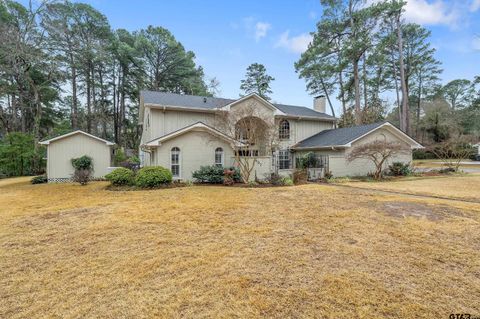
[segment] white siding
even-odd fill
[[[294,139],[295,137],[294,143],[297,143],[324,130],[331,129],[333,128],[333,122],[321,121],[301,120],[295,121],[295,134]]]
[[[385,140],[389,142],[400,142],[410,149],[410,145],[404,142],[385,128],[381,128],[369,134],[352,144],[352,147],[345,150],[345,169],[337,171],[337,176],[364,176],[375,171],[375,166],[372,161],[364,159],[359,159],[349,162],[346,159],[354,147],[363,144],[377,140]],[[385,170],[394,162],[410,163],[412,160],[412,154],[411,150],[406,154],[398,154],[391,157],[383,166]]]
[[[181,179],[188,180],[192,180],[192,172],[199,169],[202,166],[213,165],[215,162],[215,149],[220,146],[224,151],[224,165],[229,166],[233,165],[233,151],[228,143],[221,139],[217,138],[210,134],[205,132],[198,132],[192,131],[165,142],[153,152],[153,160],[152,165],[157,165],[170,169],[170,154],[172,147],[179,147],[181,152],[180,163]]]
[[[215,116],[213,113],[176,110],[165,110],[157,108],[146,107],[141,144],[198,122],[202,122],[213,127],[217,126]],[[281,148],[287,148],[300,141],[324,130],[333,128],[333,123],[330,121],[307,120],[295,118],[287,118],[290,124],[290,139],[280,141]],[[237,111],[250,106],[254,106],[256,112],[260,118],[274,120],[274,110],[268,106],[252,97],[252,98],[243,101],[232,106],[232,111]],[[275,122],[278,127],[279,118]],[[274,133],[278,134],[278,130]]]
[[[333,122],[323,121],[301,120],[290,118],[285,118],[289,121],[290,127],[290,139],[286,140],[279,140],[280,148],[283,149],[288,148],[293,145],[324,130],[331,129],[333,128]],[[278,127],[279,123],[283,118],[276,121]]]
[[[49,179],[58,178],[71,178],[73,174],[74,170],[71,163],[71,159],[80,157],[84,155],[90,156],[93,160],[94,172],[93,176],[97,178],[102,177],[108,173],[107,169],[110,165],[111,159],[111,147],[105,144],[106,143],[80,133],[51,142],[48,146],[47,153],[47,175]]]
[[[374,141],[376,139],[382,139],[386,138],[387,141],[403,142],[407,147],[411,147],[402,141],[388,130],[383,128],[378,130],[367,135],[353,144],[351,148],[335,150],[315,151],[315,153],[323,155],[329,155],[329,169],[332,173],[334,177],[353,176],[365,176],[375,171],[375,166],[372,161],[364,159],[357,159],[351,162],[346,159],[349,154],[355,146]],[[410,163],[412,160],[412,153],[410,150],[407,154],[398,154],[390,158],[384,165],[384,169],[387,169],[390,164],[397,162]]]
[[[212,125],[215,116],[211,113],[190,112],[186,111],[165,111],[157,109],[151,109],[151,136],[150,140],[157,138],[175,131],[198,122],[202,122],[208,125]]]

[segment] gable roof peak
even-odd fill
[[[278,110],[279,115],[286,116],[299,117],[323,120],[333,121],[337,120],[333,116],[323,113],[318,112],[309,107],[289,105],[269,102],[265,100],[255,93],[251,93],[238,99],[232,99],[206,96],[202,96],[165,92],[157,91],[144,90],[140,92],[141,105],[140,106],[140,122],[142,122],[144,109],[144,105],[189,109],[193,109],[201,111],[210,112],[226,106],[242,99],[243,98],[254,95],[271,105]]]
[[[44,145],[48,145],[52,142],[69,137],[78,134],[82,134],[89,137],[105,143],[110,146],[115,145],[115,143],[109,141],[88,133],[81,130],[77,130],[61,135],[55,137],[47,140],[40,141],[39,144]]]

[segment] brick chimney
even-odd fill
[[[314,103],[313,107],[315,111],[323,113],[327,112],[326,111],[326,99],[324,95],[321,95],[314,97]]]

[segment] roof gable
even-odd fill
[[[77,130],[72,132],[65,134],[46,140],[39,142],[39,144],[44,145],[48,145],[52,142],[66,138],[74,135],[81,134],[87,136],[91,138],[105,143],[110,146],[116,144],[93,135],[80,130]]]
[[[278,112],[278,115],[296,117],[302,117],[321,120],[335,121],[337,119],[325,113],[318,112],[308,107],[271,103],[258,96],[257,94],[253,93],[239,99],[231,99],[180,94],[155,91],[140,91],[140,122],[143,121],[144,106],[173,108],[193,110],[204,112],[211,112],[234,104],[244,99],[254,95],[256,96]]]
[[[229,142],[237,144],[242,144],[227,135],[216,129],[202,122],[198,122],[191,125],[187,126],[183,128],[146,142],[144,145],[150,147],[156,147],[160,146],[162,142],[166,141],[189,132],[197,130],[198,131],[202,131],[207,132],[220,138],[228,141]]]
[[[244,96],[237,100],[235,100],[222,108],[229,110],[236,105],[241,103],[250,99],[254,99],[258,101],[260,103],[273,111],[275,115],[286,115],[274,105],[268,101],[257,94],[255,93],[251,93],[251,94]]]
[[[422,148],[424,147],[389,122],[379,122],[376,123],[345,128],[326,130],[312,136],[299,142],[292,147],[294,149],[307,149],[326,148],[337,147],[342,148],[351,147],[351,144],[380,128],[385,127],[391,130],[398,137],[404,140],[414,148]]]

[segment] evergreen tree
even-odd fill
[[[268,95],[272,93],[270,83],[275,80],[272,76],[268,75],[264,64],[254,63],[247,67],[247,71],[245,77],[245,79],[241,80],[241,84],[240,88],[244,93],[246,95],[253,93],[255,93],[267,100],[271,100]]]

